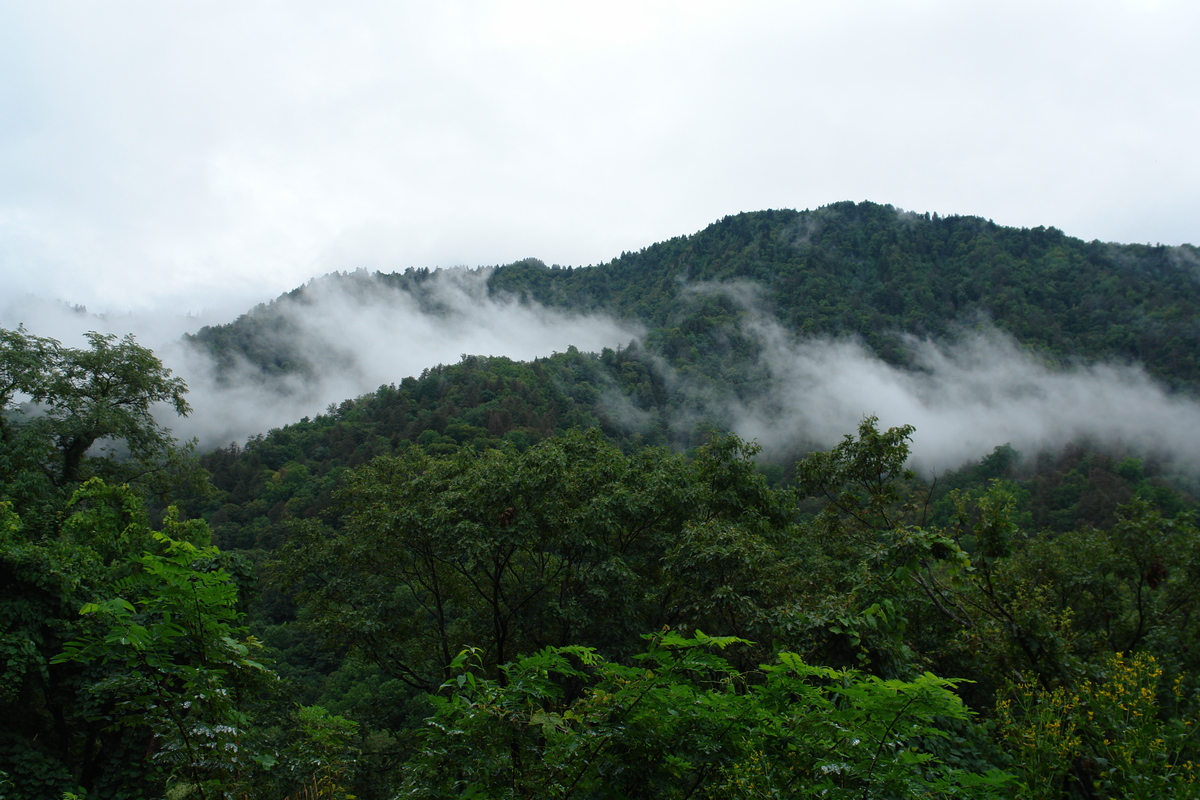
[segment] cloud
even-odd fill
[[[996,330],[972,328],[950,342],[906,337],[907,367],[884,363],[855,339],[799,339],[759,310],[757,289],[749,284],[690,284],[683,297],[722,293],[744,312],[738,333],[758,343],[757,380],[739,399],[707,377],[674,371],[662,357],[646,355],[673,397],[668,425],[685,439],[696,424],[709,420],[727,424],[745,438],[758,440],[768,455],[794,455],[798,448],[829,448],[856,429],[863,416],[877,415],[882,426],[914,425],[913,464],[925,472],[951,470],[1007,442],[1028,455],[1077,441],[1173,456],[1179,465],[1200,464],[1200,405],[1194,397],[1169,391],[1134,364],[1054,364]],[[162,421],[183,438],[199,437],[205,446],[217,446],[285,425],[440,363],[456,363],[463,354],[500,355],[525,361],[575,346],[586,352],[624,345],[645,335],[640,327],[599,314],[573,314],[486,293],[489,270],[456,269],[433,272],[418,295],[386,286],[366,271],[314,280],[305,287],[303,301],[273,304],[288,322],[287,347],[311,361],[312,372],[267,382],[257,368],[244,363],[222,382],[211,359],[179,338],[183,333],[231,319],[162,314],[95,315],[79,308],[25,297],[0,305],[0,326],[26,322],[31,332],[81,347],[84,331],[133,332],[189,383],[193,415],[183,420],[166,414]],[[658,416],[639,409],[610,385],[601,398],[610,419],[635,431],[658,423]]]
[[[677,369],[658,354],[645,356],[667,391],[669,411],[664,421],[630,413],[622,403],[612,418],[625,421],[630,430],[645,430],[655,422],[664,422],[679,442],[693,441],[698,426],[727,428],[762,445],[766,458],[792,458],[806,451],[832,448],[869,416],[877,417],[882,427],[913,425],[912,465],[927,475],[953,469],[985,455],[998,445],[1009,444],[1029,457],[1075,443],[1171,458],[1179,470],[1200,478],[1200,397],[1163,386],[1138,364],[1059,362],[1024,347],[983,319],[962,320],[955,335],[935,340],[896,333],[907,363],[900,365],[885,362],[855,338],[801,337],[783,328],[764,308],[760,287],[749,282],[694,283],[681,290],[682,303],[718,294],[738,310],[737,320],[711,338],[708,352],[699,355],[708,366],[703,374],[694,366]],[[748,365],[740,354],[756,350],[757,354]]]
[[[526,361],[574,346],[589,352],[622,345],[643,334],[642,327],[598,314],[576,314],[486,293],[490,269],[435,271],[416,294],[388,286],[366,271],[315,280],[306,286],[301,302],[276,302],[272,308],[287,320],[287,347],[308,361],[311,371],[264,382],[259,369],[243,362],[232,375],[218,381],[211,359],[182,341],[163,349],[163,359],[188,380],[194,415],[173,425],[177,433],[216,446],[323,412],[327,406],[421,373],[427,367],[458,362],[463,355],[496,355]]]
[[[146,312],[103,315],[33,296],[15,297],[0,305],[0,326],[11,328],[23,322],[32,334],[55,337],[68,346],[84,347],[83,333],[93,330],[121,335],[131,332],[188,383],[193,414],[183,419],[164,411],[160,421],[182,439],[197,437],[205,447],[224,445],[323,412],[328,406],[421,373],[427,367],[458,362],[463,354],[506,356],[515,360],[530,360],[575,346],[586,352],[625,345],[645,332],[638,324],[622,322],[601,314],[574,314],[487,293],[488,269],[435,271],[421,287],[420,296],[385,285],[365,271],[316,279],[304,287],[303,302],[277,301],[271,307],[287,321],[286,350],[308,360],[312,371],[265,381],[260,370],[244,361],[220,379],[209,355],[180,338],[204,325],[221,325],[234,317],[234,313],[194,315]]]
[[[1106,364],[1055,365],[995,329],[963,333],[954,343],[906,337],[911,364],[907,369],[883,362],[855,340],[795,339],[770,320],[758,318],[749,326],[762,345],[761,363],[771,377],[762,395],[729,408],[738,434],[758,440],[767,451],[785,452],[804,441],[827,449],[855,430],[863,417],[874,414],[882,427],[913,424],[912,455],[913,465],[927,473],[956,468],[1007,442],[1028,456],[1082,440],[1100,446],[1171,455],[1181,464],[1200,464],[1200,403],[1193,397],[1171,392],[1137,366]]]

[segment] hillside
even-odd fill
[[[1175,387],[1195,387],[1200,380],[1200,250],[1190,244],[1176,247],[1085,242],[1053,228],[1010,229],[976,217],[915,215],[884,205],[845,202],[810,211],[760,211],[727,217],[695,234],[675,238],[588,268],[548,267],[533,259],[491,269],[486,282],[491,295],[511,295],[555,308],[599,312],[638,321],[652,330],[646,345],[675,363],[711,367],[712,346],[724,338],[723,322],[751,308],[764,310],[788,331],[799,336],[858,336],[876,353],[893,363],[904,363],[908,354],[902,334],[943,337],[985,319],[1023,344],[1060,360],[1112,360],[1142,363],[1151,374]],[[312,357],[288,347],[288,310],[303,306],[310,289],[303,286],[225,326],[206,327],[190,338],[227,364],[240,355],[267,374],[306,369]],[[437,312],[437,298],[423,290],[436,272],[410,269],[402,273],[375,273],[374,280],[414,295],[425,309]],[[364,299],[373,295],[362,274],[329,277]],[[725,294],[699,291],[715,285],[727,287]]]
[[[308,417],[203,457],[220,493],[191,507],[210,521],[223,547],[272,550],[285,539],[288,521],[323,515],[345,471],[417,444],[432,455],[509,446],[522,451],[540,440],[578,428],[596,428],[628,453],[650,445],[686,450],[706,442],[712,430],[732,430],[752,405],[770,406],[780,390],[753,324],[766,314],[796,338],[857,336],[876,354],[903,367],[912,357],[910,335],[955,339],[984,319],[1054,362],[1124,360],[1142,363],[1158,379],[1187,393],[1200,381],[1200,325],[1194,312],[1200,302],[1197,249],[1086,243],[1051,229],[1016,230],[971,217],[918,216],[873,203],[842,203],[812,211],[767,211],[730,216],[695,234],[673,239],[589,268],[564,268],[530,260],[472,273],[492,295],[581,312],[604,312],[646,324],[643,341],[593,354],[570,349],[525,363],[502,357],[464,356],[458,363],[434,365]],[[1037,528],[1111,524],[1117,504],[1142,495],[1175,512],[1182,506],[1166,485],[1195,489],[1195,479],[1132,442],[1115,447],[1082,439],[1015,459],[1001,472],[945,474],[937,494],[1000,477],[1021,480],[1028,490],[1022,511]],[[423,314],[448,313],[435,271],[413,268],[403,273],[338,273],[292,291],[227,325],[204,328],[191,339],[228,365],[242,358],[257,366],[265,383],[330,362],[327,355],[302,346],[296,321],[322,310],[321,292],[336,288],[352,305],[387,302],[380,285],[409,295]],[[804,430],[791,430],[786,439],[768,440],[763,470],[775,482],[789,480],[796,458],[820,446]],[[1002,437],[966,453],[976,461],[1006,444]],[[857,416],[834,433],[851,430]]]
[[[531,260],[486,270],[330,274],[190,340],[214,356],[218,386],[192,386],[196,415],[232,416],[256,403],[290,414],[297,395],[394,370],[389,350],[427,356],[437,335],[501,348],[505,324],[548,334],[633,335],[632,342],[518,358],[462,354],[199,457],[150,412],[155,402],[188,412],[183,381],[134,339],[92,334],[83,350],[20,329],[0,332],[0,667],[0,781],[0,795],[43,800],[74,797],[546,797],[756,797],[1193,798],[1200,773],[1194,726],[1200,698],[1200,529],[1196,528],[1200,406],[1196,401],[1195,249],[1086,244],[1053,230],[1011,231],[974,218],[918,218],[885,206],[842,204],[815,211],[744,214],[596,267],[562,269]],[[489,316],[473,339],[451,334]]]

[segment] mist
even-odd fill
[[[947,340],[904,338],[909,361],[903,368],[883,361],[854,339],[796,338],[758,308],[756,289],[746,285],[692,286],[695,293],[718,291],[735,298],[746,311],[740,332],[758,341],[761,387],[738,401],[708,384],[680,377],[663,359],[651,359],[677,402],[667,425],[682,432],[704,419],[720,420],[744,438],[759,441],[767,458],[836,444],[870,414],[884,427],[913,424],[912,466],[927,475],[957,468],[1006,443],[1030,456],[1075,442],[1165,456],[1192,472],[1200,460],[1200,401],[1167,389],[1137,365],[1109,363],[1054,363],[987,325],[977,325]],[[188,383],[193,413],[185,419],[164,412],[160,420],[181,439],[196,438],[204,450],[244,439],[325,411],[327,407],[471,354],[530,360],[575,346],[586,352],[625,345],[645,335],[641,326],[600,314],[570,313],[487,293],[488,270],[453,269],[435,272],[422,286],[420,296],[388,286],[364,272],[310,281],[300,302],[277,301],[272,308],[288,319],[288,347],[310,363],[308,373],[265,377],[259,368],[243,361],[221,375],[211,357],[182,338],[182,334],[235,318],[232,313],[96,315],[76,306],[26,296],[0,307],[0,324],[11,328],[23,322],[33,334],[54,336],[70,346],[83,346],[84,331],[134,335]],[[655,424],[656,414],[636,408],[612,386],[602,399],[609,419],[632,430]]]
[[[1068,443],[1086,441],[1092,446],[1166,456],[1185,466],[1200,463],[1200,401],[1169,390],[1138,366],[1109,363],[1059,365],[1025,348],[1000,331],[987,326],[962,332],[952,342],[904,337],[911,363],[905,369],[885,362],[851,339],[796,339],[767,317],[757,316],[746,328],[761,343],[761,365],[770,376],[762,395],[727,408],[737,434],[760,442],[766,455],[786,452],[804,443],[828,449],[857,428],[864,416],[877,416],[881,427],[913,425],[911,466],[927,476],[979,459],[997,446],[1009,443],[1028,457],[1043,451],[1056,451]]]
[[[419,374],[428,367],[458,362],[463,355],[505,356],[522,362],[575,346],[587,352],[619,346],[643,335],[642,327],[596,314],[579,314],[548,309],[535,303],[522,303],[512,297],[487,295],[488,270],[451,269],[435,272],[422,286],[420,296],[386,285],[364,271],[337,279],[335,275],[308,283],[301,302],[275,302],[274,307],[288,320],[288,348],[308,361],[309,371],[265,380],[258,367],[242,361],[231,372],[219,375],[209,355],[180,339],[166,344],[159,353],[166,363],[188,381],[194,414],[172,423],[177,436],[198,438],[202,447],[232,442],[325,411],[328,406]]]
[[[575,346],[587,352],[624,345],[644,334],[642,327],[596,314],[574,314],[487,293],[488,270],[439,270],[422,284],[422,298],[384,284],[365,272],[313,280],[305,288],[303,302],[276,301],[273,306],[289,323],[288,347],[308,360],[310,372],[265,379],[260,369],[244,361],[220,376],[213,358],[181,337],[204,326],[230,322],[236,314],[131,313],[116,315],[92,314],[80,306],[28,296],[0,305],[0,324],[11,329],[23,323],[31,333],[55,338],[72,347],[84,347],[83,334],[89,331],[122,335],[130,332],[187,382],[192,413],[183,419],[164,409],[158,419],[182,440],[196,438],[203,450],[247,438],[325,411],[328,407],[444,363],[457,363],[463,354],[504,356],[517,360],[530,360]]]

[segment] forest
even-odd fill
[[[1051,363],[1136,362],[1179,397],[1194,397],[1200,382],[1197,249],[1078,242],[1054,229],[1012,230],[972,217],[918,217],[881,205],[844,203],[815,210],[747,213],[591,268],[558,268],[529,260],[487,271],[488,291],[530,304],[618,314],[645,326],[641,339],[593,354],[574,348],[528,361],[468,354],[244,441],[205,451],[173,437],[167,417],[191,414],[186,384],[135,338],[92,334],[77,348],[22,328],[0,331],[0,720],[0,798],[738,798],[1196,798],[1200,773],[1200,536],[1189,468],[1156,452],[1077,441],[1051,451],[1023,453],[1004,441],[933,480],[909,468],[914,429],[866,415],[831,447],[739,439],[721,397],[746,401],[765,378],[747,320],[762,309],[795,336],[855,336],[886,362],[912,369],[912,335],[952,338],[986,321]],[[188,339],[228,372],[250,363],[263,387],[321,366],[291,342],[288,325],[312,284]],[[328,277],[366,296],[381,282],[439,312],[428,269]]]
[[[758,302],[786,329],[802,335],[855,335],[886,359],[902,365],[909,355],[904,334],[951,336],[984,319],[1028,347],[1053,358],[1136,361],[1168,385],[1194,389],[1200,379],[1200,283],[1200,249],[1190,245],[1170,247],[1080,241],[1054,228],[1014,229],[971,216],[918,216],[887,205],[840,203],[809,211],[762,211],[726,217],[697,233],[668,240],[591,268],[548,267],[534,258],[487,270],[488,292],[581,311],[598,310],[638,321],[650,328],[645,343],[676,363],[712,377],[737,364],[740,341],[725,341],[729,319],[745,313],[733,293],[696,292],[705,286],[750,287]],[[313,286],[296,289],[226,325],[205,327],[189,338],[227,365],[242,356],[267,375],[312,368],[312,355],[296,350],[287,309],[309,304]],[[411,268],[401,273],[331,275],[352,295],[368,297],[379,283],[410,293],[424,309],[437,310],[438,296],[429,288],[436,271]]]

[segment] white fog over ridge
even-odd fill
[[[351,289],[351,282],[319,278],[306,285],[303,303],[280,302],[275,305],[295,327],[295,338],[288,342],[313,364],[312,377],[289,376],[267,386],[253,365],[241,364],[219,387],[212,359],[180,338],[205,326],[231,322],[235,314],[222,319],[179,315],[129,314],[100,316],[74,310],[70,305],[29,298],[0,307],[0,326],[11,328],[23,322],[32,334],[52,336],[71,346],[83,346],[82,335],[90,330],[121,335],[132,333],[187,382],[193,412],[189,417],[165,416],[160,420],[182,439],[198,438],[203,448],[228,444],[323,412],[328,406],[419,374],[428,367],[459,362],[463,354],[504,356],[517,360],[530,360],[575,346],[584,352],[622,346],[643,335],[643,327],[601,315],[571,313],[486,294],[489,270],[452,269],[435,272],[424,285],[442,309],[441,314],[424,314],[411,294],[377,282],[366,298]]]
[[[909,338],[913,370],[890,366],[853,339],[797,338],[764,313],[754,311],[753,294],[743,286],[705,287],[697,290],[731,292],[751,313],[742,331],[759,340],[761,365],[770,379],[756,398],[735,404],[683,381],[664,364],[657,364],[665,380],[686,397],[691,411],[731,420],[738,435],[761,442],[766,453],[786,451],[800,440],[828,448],[856,429],[863,416],[876,415],[883,427],[913,424],[912,465],[927,474],[955,468],[1007,443],[1028,455],[1077,441],[1167,455],[1182,464],[1200,464],[1200,401],[1168,390],[1134,364],[1051,365],[994,328],[962,334],[952,343]],[[97,317],[60,304],[27,300],[0,307],[0,325],[10,328],[23,321],[32,333],[53,336],[72,346],[81,346],[83,332],[132,333],[188,382],[192,416],[163,415],[162,421],[182,439],[196,437],[204,448],[225,445],[321,413],[329,406],[439,365],[457,363],[463,354],[504,356],[524,361],[576,347],[585,353],[623,346],[645,335],[642,327],[601,314],[576,314],[486,293],[487,269],[438,271],[424,284],[441,313],[425,313],[411,294],[377,282],[364,294],[360,279],[318,279],[306,285],[304,302],[275,304],[293,325],[289,342],[313,364],[311,377],[293,375],[266,383],[255,367],[245,363],[218,385],[212,360],[180,338],[182,333],[230,320],[149,314]],[[621,399],[610,393],[614,418],[621,419]],[[639,424],[638,414],[625,414],[632,428]],[[683,427],[693,420],[671,420]]]
[[[292,343],[313,365],[314,378],[290,376],[282,380],[285,393],[264,386],[248,363],[233,374],[229,388],[217,387],[211,363],[207,357],[179,341],[163,356],[180,365],[180,374],[198,376],[199,382],[189,381],[194,406],[206,409],[206,420],[198,413],[174,426],[179,433],[213,444],[227,443],[325,411],[327,405],[358,396],[440,364],[457,363],[463,355],[505,356],[522,362],[575,346],[586,352],[622,346],[644,334],[642,327],[597,314],[576,314],[519,302],[515,298],[487,296],[488,270],[453,269],[436,272],[425,284],[443,310],[438,314],[424,313],[410,293],[378,283],[366,299],[341,281],[316,281],[307,285],[304,304],[279,304],[298,332]]]
[[[907,337],[914,369],[903,369],[884,362],[855,340],[795,339],[772,321],[760,320],[757,324],[771,381],[764,396],[735,410],[735,431],[745,438],[758,439],[765,449],[785,449],[798,438],[797,431],[823,447],[832,447],[869,415],[877,416],[881,427],[913,425],[911,466],[927,477],[988,455],[997,445],[1010,444],[1028,457],[1044,451],[1054,452],[1073,442],[1168,456],[1192,473],[1200,462],[1200,400],[1168,390],[1139,366],[1104,363],[1056,366],[1021,346],[1008,335],[990,327],[961,335],[952,343]]]

